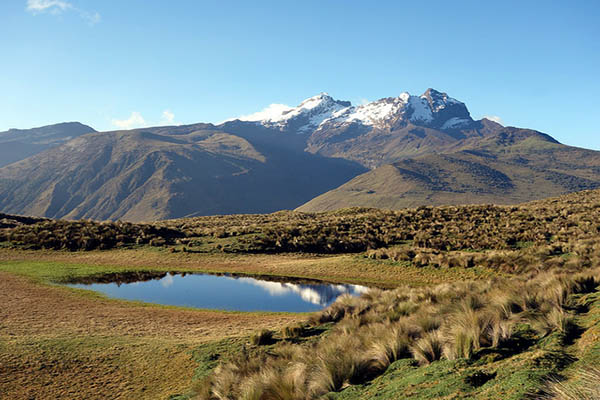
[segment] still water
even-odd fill
[[[159,279],[127,283],[109,283],[71,284],[67,286],[97,291],[114,298],[140,301],[159,304],[201,308],[242,311],[267,311],[308,312],[320,310],[334,302],[336,298],[343,294],[358,295],[367,291],[367,287],[357,285],[341,284],[311,283],[278,282],[246,277],[239,277],[224,275],[219,276],[204,274],[168,274]]]

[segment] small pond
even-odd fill
[[[245,311],[311,312],[323,309],[332,303],[342,294],[359,295],[367,291],[368,287],[346,284],[331,284],[314,281],[274,281],[258,278],[203,274],[164,274],[153,279],[131,282],[76,283],[66,285],[72,287],[93,290],[114,298],[170,305],[210,309]]]

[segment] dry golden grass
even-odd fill
[[[467,279],[486,279],[499,274],[488,268],[453,269],[421,268],[408,265],[399,266],[385,261],[370,260],[358,255],[271,254],[213,254],[171,253],[167,251],[143,248],[139,249],[119,249],[108,251],[70,252],[43,250],[25,250],[0,248],[0,261],[39,262],[57,262],[67,265],[86,265],[112,268],[201,272],[220,272],[305,278],[371,285],[383,287],[394,287],[401,284],[428,285]]]
[[[267,371],[277,371],[281,377],[291,373],[291,365],[296,371],[304,371],[294,382],[301,382],[286,399],[318,398],[330,392],[337,392],[352,384],[364,383],[381,374],[394,362],[403,358],[413,358],[419,365],[429,365],[441,359],[469,361],[486,351],[499,351],[501,345],[508,344],[502,351],[517,355],[533,344],[519,347],[510,342],[539,343],[552,333],[562,344],[573,340],[576,327],[575,316],[578,308],[569,306],[582,295],[597,292],[600,285],[600,269],[576,275],[568,275],[558,271],[542,273],[534,277],[514,277],[504,282],[466,282],[446,284],[431,288],[400,288],[389,291],[373,290],[358,298],[342,295],[332,306],[310,318],[313,325],[326,322],[335,324],[330,333],[309,346],[298,344],[295,351],[287,349],[284,357],[273,353],[265,354],[259,363],[256,359],[247,359],[248,366],[224,364],[221,370],[216,370],[203,392],[206,399],[239,398],[241,388],[252,382],[259,382]],[[254,398],[265,398],[268,388],[286,383],[272,378],[267,386],[252,386]],[[404,310],[404,315],[398,317],[398,306],[411,301],[415,306]],[[236,371],[239,383],[233,383],[224,371],[231,372],[233,367]],[[507,296],[504,287],[511,287],[515,290]],[[229,388],[222,392],[224,381]],[[515,306],[519,304],[527,304],[527,308]],[[216,394],[210,387],[220,388]],[[527,300],[532,295],[535,301]]]

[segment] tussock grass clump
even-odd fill
[[[567,382],[553,381],[548,383],[548,388],[542,398],[549,400],[593,400],[600,399],[600,369],[594,367],[590,367],[586,369],[581,369],[576,372],[572,380]]]
[[[258,365],[256,361],[248,361],[249,366],[243,366],[237,361],[224,365],[214,372],[208,391],[214,399],[226,398],[291,399],[320,398],[327,393],[341,390],[350,385],[366,382],[385,372],[392,363],[403,358],[411,358],[421,365],[431,364],[441,359],[476,359],[482,351],[503,346],[501,352],[520,352],[532,345],[513,346],[511,341],[518,341],[520,332],[535,332],[534,342],[554,332],[567,339],[577,327],[571,306],[575,305],[574,296],[597,289],[600,278],[600,269],[582,274],[565,274],[561,272],[544,272],[539,274],[485,282],[460,282],[440,285],[434,288],[414,288],[404,287],[386,291],[374,289],[357,298],[342,296],[330,307],[314,315],[308,323],[316,325],[324,321],[336,323],[327,334],[305,343],[278,345]],[[289,337],[299,334],[290,328]],[[237,383],[232,383],[233,375],[237,376]]]
[[[251,336],[251,343],[258,346],[271,344],[273,343],[273,339],[274,333],[270,330],[264,329],[259,332]]]
[[[530,320],[532,328],[542,337],[547,335],[553,332],[557,332],[568,337],[577,327],[574,317],[572,314],[559,307],[553,307],[549,310],[543,311],[532,317]]]
[[[334,391],[338,391],[352,382],[357,381],[367,372],[367,365],[363,361],[360,355],[353,351],[348,350],[362,347],[359,338],[346,335],[323,343],[317,348],[315,360],[311,362],[311,373],[309,377],[309,393],[316,397]]]
[[[365,359],[371,369],[376,372],[384,371],[394,362],[402,358],[410,357],[410,333],[401,326],[390,326],[386,324],[380,324],[372,329],[373,340],[365,355]]]
[[[294,339],[302,337],[305,333],[306,332],[306,328],[305,324],[300,323],[292,325],[288,326],[287,326],[282,329],[282,337],[285,339]]]
[[[424,335],[413,343],[410,349],[413,356],[420,364],[429,364],[440,359],[443,353],[443,343],[442,338],[439,332],[435,331],[436,332],[429,332]]]

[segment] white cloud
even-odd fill
[[[113,125],[121,129],[131,129],[144,127],[148,126],[145,120],[139,112],[133,111],[129,118],[123,120],[113,119],[112,122]]]
[[[27,5],[26,10],[36,14],[48,12],[52,14],[59,14],[67,10],[72,10],[78,14],[83,19],[87,21],[89,25],[94,25],[100,22],[101,18],[100,14],[97,12],[90,12],[74,6],[70,2],[62,0],[27,0]]]
[[[34,12],[43,12],[47,11],[55,13],[58,13],[74,7],[68,2],[60,0],[27,0],[27,10]]]
[[[165,287],[163,288],[168,288],[172,286],[174,284],[174,280],[173,275],[169,274],[160,280],[161,286]]]
[[[112,125],[120,129],[131,129],[142,128],[152,126],[182,125],[180,122],[175,121],[175,114],[168,109],[167,109],[162,112],[160,119],[155,119],[148,121],[142,116],[140,112],[135,111],[131,112],[129,118],[125,119],[112,119]]]
[[[503,123],[501,118],[498,116],[489,116],[487,115],[482,118],[484,118],[497,123],[500,124],[502,124]]]
[[[293,109],[294,108],[284,104],[272,104],[267,107],[261,111],[254,113],[240,116],[235,118],[229,119],[227,121],[235,120],[248,121],[274,120],[281,118],[284,113]]]
[[[176,122],[175,121],[175,117],[174,113],[167,109],[168,110],[163,111],[160,123],[162,125],[180,125],[180,123]]]

